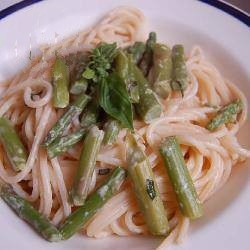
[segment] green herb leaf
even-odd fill
[[[154,199],[156,196],[156,192],[154,186],[154,181],[150,179],[146,179],[146,190],[148,194],[151,199],[151,200],[155,200]]]
[[[104,110],[105,112],[114,118],[120,121],[123,127],[130,128],[128,129],[133,129],[133,119],[132,106],[127,89],[125,83],[116,73],[112,73],[111,75],[104,79],[99,83],[99,101],[100,105]]]
[[[98,82],[105,78],[109,75],[109,70],[111,69],[111,65],[116,55],[117,51],[117,47],[116,43],[110,44],[102,43],[92,50],[89,58],[90,60],[87,67],[82,76],[87,79],[91,79],[95,82]]]
[[[83,73],[82,72],[82,77],[89,80],[92,79],[94,79],[95,75],[95,74],[94,70],[93,70],[88,67],[87,67]]]

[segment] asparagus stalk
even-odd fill
[[[134,83],[132,83],[131,85],[130,83],[129,89],[129,93],[131,102],[134,103],[139,103],[140,99],[139,86]]]
[[[133,58],[131,54],[128,54],[127,59],[128,57],[128,72],[130,81],[128,87],[128,89],[130,97],[132,103],[139,103],[140,97],[139,89],[139,85],[136,81],[135,76],[134,70],[135,72],[135,67],[137,67],[133,61]]]
[[[141,60],[145,51],[146,47],[145,43],[141,42],[135,42],[133,46],[132,46],[127,49],[128,53],[132,54],[133,62],[136,64],[138,64]]]
[[[119,121],[114,119],[110,119],[105,123],[104,128],[104,133],[105,131],[103,142],[104,145],[112,145],[116,140],[118,135],[121,128],[121,126]]]
[[[27,222],[40,234],[47,240],[51,242],[56,242],[61,240],[61,235],[57,228],[52,225],[47,218],[46,218],[41,214],[28,202],[14,193],[10,186],[4,184],[0,189],[0,195],[1,197],[7,204],[10,207],[16,212],[18,216]]]
[[[78,52],[76,53],[67,55],[64,59],[69,69],[70,74],[70,85],[71,85],[70,89],[70,93],[76,95],[87,92],[86,91],[88,86],[88,84],[87,80],[82,77],[83,72],[86,67],[89,60],[89,52]]]
[[[83,78],[79,78],[81,79],[75,81],[72,85],[70,89],[70,93],[76,95],[78,95],[82,93],[85,93],[88,87],[88,83],[87,79]]]
[[[134,64],[132,55],[128,55],[128,57],[122,50],[118,51],[115,62],[116,70],[117,74],[123,79],[126,84],[127,89],[129,93],[130,99],[132,103],[138,103],[139,101],[139,90],[138,86],[135,82],[133,71]]]
[[[87,130],[84,128],[80,128],[80,129],[66,136],[65,136],[58,138],[47,147],[47,151],[50,159],[51,159],[65,152],[75,144],[81,140],[84,136],[85,135]]]
[[[156,93],[157,94],[163,98],[167,98],[171,91],[171,79],[173,67],[172,62],[171,53],[171,49],[166,46],[167,45],[159,44],[155,44],[153,48],[153,66],[151,70],[152,79],[153,85],[153,87]]]
[[[86,67],[88,62],[89,62],[89,52],[85,51],[78,52],[74,53],[72,53],[64,57],[64,60],[69,69],[70,77],[70,83],[71,85],[76,81],[80,79],[81,79],[82,75],[83,72]]]
[[[72,119],[79,114],[80,114],[90,100],[91,98],[88,96],[84,94],[80,94],[75,100],[69,107],[69,108],[56,123],[49,132],[44,141],[43,145],[47,147],[57,138],[62,135],[65,130],[69,125]]]
[[[92,175],[95,167],[97,155],[99,152],[100,148],[103,138],[104,134],[102,130],[100,130],[95,126],[90,129],[84,141],[83,148],[82,152],[81,153],[79,164],[76,175],[75,174],[74,180],[73,187],[70,194],[71,196],[72,201],[75,206],[79,206],[84,204],[86,198],[88,193]]]
[[[142,151],[136,142],[135,138],[131,135],[132,134],[128,135],[126,141],[127,145],[127,161],[129,174],[132,180],[136,196],[145,219],[147,225],[150,231],[154,235],[166,235],[169,229],[168,222],[165,210],[161,199],[156,181],[150,165],[146,156]]]
[[[162,108],[160,103],[154,91],[150,88],[148,83],[146,79],[136,65],[134,68],[134,76],[135,80],[138,84],[139,90],[139,102],[136,106],[136,110],[140,117],[147,123],[156,118],[160,117],[160,116],[162,112]]]
[[[175,191],[181,212],[186,216],[192,219],[200,218],[203,214],[202,206],[197,194],[192,180],[187,168],[179,145],[176,137],[172,136],[165,139],[162,143],[160,147],[160,152],[162,156],[171,182]]]
[[[9,121],[3,117],[0,117],[0,140],[3,146],[6,151],[8,158],[12,166],[12,167],[15,171],[19,171],[25,168],[26,163],[27,159],[27,154],[26,150],[19,137],[15,130]]]
[[[62,239],[67,239],[74,235],[78,231],[85,225],[106,202],[117,192],[125,179],[126,173],[124,169],[118,166],[112,173],[110,177],[93,193],[89,196],[84,205],[76,210],[68,217],[64,223],[60,228],[60,232],[62,236]]]
[[[186,66],[185,62],[184,47],[181,45],[175,45],[172,49],[172,56],[173,68],[173,72],[171,86],[173,90],[181,91],[182,95],[183,95],[184,90],[187,88],[188,82],[188,75]]]
[[[206,126],[207,129],[211,131],[213,131],[223,124],[226,124],[231,122],[234,120],[234,116],[241,112],[243,107],[243,104],[241,100],[239,99],[237,99],[223,108],[219,111],[218,112],[213,119],[210,120]]]
[[[152,65],[153,59],[153,48],[156,42],[156,33],[154,32],[150,32],[149,37],[147,40],[146,44],[146,48],[142,58],[139,66],[142,71],[145,77],[146,76],[147,76]]]
[[[129,64],[127,55],[122,50],[118,50],[115,60],[115,69],[118,75],[125,81],[126,85],[128,85],[130,80],[129,77],[130,77],[129,70]]]
[[[96,124],[98,119],[100,108],[98,104],[94,99],[87,107],[85,112],[82,114],[81,121],[81,126],[84,128],[88,128],[93,125]]]
[[[54,107],[59,108],[64,108],[68,106],[69,102],[69,93],[68,89],[69,81],[69,71],[67,66],[62,59],[58,58],[57,58],[53,67],[52,71],[54,88],[53,89],[53,103]]]

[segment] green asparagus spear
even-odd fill
[[[53,67],[52,76],[53,74],[53,86],[54,84],[53,93],[53,103],[54,107],[59,108],[64,108],[68,106],[69,102],[69,93],[68,89],[69,81],[69,71],[67,66],[62,59],[58,58],[57,58]]]
[[[139,102],[136,106],[136,110],[140,117],[147,123],[156,118],[160,117],[160,116],[162,112],[162,108],[160,103],[156,95],[153,90],[151,90],[148,83],[146,79],[136,65],[134,68],[134,76],[135,80],[138,84],[139,90]]]
[[[117,54],[115,58],[115,69],[118,75],[125,81],[126,85],[128,85],[130,80],[129,65],[128,58],[126,54],[122,50],[118,50]]]
[[[72,119],[79,114],[80,114],[90,100],[91,98],[88,96],[84,94],[80,94],[75,100],[69,107],[68,109],[56,123],[49,132],[44,141],[43,145],[47,147],[48,146],[57,138],[61,135],[62,135],[65,130],[69,125]]]
[[[70,83],[71,85],[76,81],[80,79],[81,79],[82,74],[87,65],[87,64],[89,61],[89,51],[78,51],[80,52],[72,53],[64,57],[64,60],[69,69],[70,77]]]
[[[243,105],[242,101],[239,99],[236,100],[224,107],[220,110],[218,112],[215,116],[215,117],[211,119],[208,123],[206,127],[208,130],[213,131],[223,124],[226,124],[232,122],[234,119],[234,115],[236,115],[242,111]]]
[[[127,50],[129,54],[132,54],[133,62],[136,64],[138,64],[141,60],[145,51],[146,47],[145,43],[141,42],[135,42],[133,46],[129,47]]]
[[[76,210],[68,217],[64,223],[60,228],[60,232],[63,239],[67,239],[74,235],[78,231],[84,226],[107,201],[117,192],[125,179],[126,173],[124,169],[118,166],[112,173],[110,177],[93,193],[89,196],[84,205]]]
[[[162,112],[162,108],[161,105],[158,100],[154,91],[149,88],[142,88],[141,90],[139,86],[140,96],[140,101],[138,105],[137,104],[136,109],[140,117],[147,123],[148,123],[154,119],[159,118]]]
[[[7,204],[10,207],[16,212],[19,217],[23,219],[27,222],[39,233],[47,240],[51,242],[56,242],[61,240],[61,235],[57,228],[52,225],[47,218],[46,218],[41,214],[28,202],[14,193],[10,186],[9,186],[5,184],[4,185],[0,187],[0,195],[1,197]]]
[[[151,69],[151,73],[152,77],[153,87],[156,93],[157,94],[163,98],[165,98],[170,94],[171,90],[171,79],[173,67],[172,62],[171,53],[171,49],[166,46],[167,45],[159,44],[158,43],[154,45],[153,50],[153,66]]]
[[[23,169],[24,169],[26,162],[27,158],[27,154],[26,150],[14,128],[12,126],[10,122],[6,119],[2,117],[0,117],[0,140],[2,144],[6,151],[9,160],[12,166],[12,167],[15,171],[19,171]]]
[[[70,134],[69,135],[58,138],[47,147],[47,151],[50,159],[51,159],[65,152],[75,144],[81,140],[84,136],[85,135],[87,130],[85,128],[81,128],[75,132]]]
[[[139,85],[136,81],[135,76],[134,70],[135,72],[135,67],[137,67],[134,62],[131,54],[129,54],[127,55],[128,61],[128,68],[129,80],[128,89],[130,97],[132,103],[139,103],[140,97],[139,89]]]
[[[86,109],[86,111],[82,114],[81,121],[81,126],[84,128],[88,128],[93,125],[97,123],[98,117],[100,112],[100,108],[97,102],[98,101],[92,100],[94,101],[90,102]]]
[[[75,81],[72,85],[70,89],[70,93],[76,95],[83,93],[85,93],[88,87],[88,83],[87,79],[83,78],[79,78],[81,79]]]
[[[146,42],[146,48],[142,58],[139,66],[142,71],[145,77],[146,76],[147,78],[150,69],[152,65],[153,61],[153,48],[156,42],[156,33],[154,32],[150,32],[149,37]]]
[[[114,119],[110,119],[105,123],[104,128],[104,133],[105,131],[103,142],[104,145],[112,145],[116,140],[118,135],[121,128],[120,122]]]
[[[77,206],[83,205],[87,196],[92,177],[96,162],[97,155],[98,155],[103,138],[104,134],[102,130],[100,130],[95,126],[90,129],[84,141],[83,148],[80,159],[79,164],[76,175],[75,176],[73,186],[71,193],[71,198],[74,205]]]
[[[133,83],[131,83],[129,87],[129,91],[130,99],[132,103],[139,103],[140,99],[139,86],[137,84]]]
[[[64,59],[67,66],[68,66],[70,74],[70,93],[76,95],[80,94],[81,93],[85,93],[87,89],[88,85],[88,84],[87,80],[82,77],[83,72],[86,67],[89,60],[89,52],[81,52],[83,51],[67,55]]]
[[[172,49],[172,54],[173,70],[171,86],[173,90],[181,91],[182,95],[183,95],[184,90],[187,88],[188,82],[188,75],[186,66],[185,62],[184,47],[181,45],[175,45]]]
[[[138,86],[135,82],[133,71],[134,64],[132,55],[126,55],[123,51],[119,50],[115,59],[115,66],[117,74],[123,79],[126,84],[127,89],[132,103],[138,103],[139,101],[139,90]]]
[[[161,200],[157,184],[155,178],[148,160],[146,156],[140,148],[137,143],[134,137],[130,134],[126,138],[127,148],[127,161],[129,174],[132,180],[136,196],[145,219],[147,225],[150,231],[154,235],[166,235],[169,229],[168,222],[165,209],[164,208],[162,200]]]
[[[179,145],[176,137],[172,136],[165,139],[162,143],[160,147],[160,152],[162,156],[171,182],[175,191],[180,208],[181,212],[186,216],[192,219],[200,218],[203,214],[202,206],[197,194],[192,180],[187,168]]]

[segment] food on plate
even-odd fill
[[[3,83],[0,92],[0,196],[19,216],[27,222],[48,241],[66,240],[78,232],[87,236],[99,238],[113,234],[127,236],[139,234],[164,235],[165,239],[158,249],[162,249],[174,242],[181,242],[185,236],[191,221],[207,215],[203,209],[204,203],[224,185],[230,176],[232,167],[250,156],[250,151],[241,147],[236,136],[246,120],[247,110],[247,100],[238,87],[223,77],[217,68],[206,59],[204,51],[195,45],[188,54],[184,44],[169,44],[165,41],[158,41],[156,32],[145,32],[144,25],[145,18],[139,10],[131,7],[120,7],[109,12],[104,19],[91,28],[51,45],[45,46],[38,57],[33,59],[27,69],[18,73]]]

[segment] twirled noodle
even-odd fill
[[[189,219],[183,217],[179,211],[173,190],[165,171],[158,153],[157,148],[162,138],[172,135],[177,135],[181,144],[182,152],[201,201],[205,202],[226,182],[230,175],[232,166],[250,156],[250,152],[240,146],[236,137],[237,133],[244,123],[247,116],[247,101],[244,95],[238,88],[223,77],[220,73],[206,58],[200,46],[194,46],[189,55],[186,62],[190,81],[183,98],[175,93],[162,102],[164,113],[160,118],[146,124],[141,121],[134,121],[135,132],[151,163],[167,213],[172,231],[166,239],[158,249],[163,249],[174,241],[182,242],[186,235],[189,225]],[[104,19],[99,22],[95,26],[63,40],[52,46],[43,46],[41,55],[32,60],[28,68],[0,85],[0,116],[7,116],[15,126],[30,151],[26,167],[16,175],[11,169],[1,148],[0,153],[0,178],[11,184],[16,192],[21,196],[35,204],[44,215],[51,219],[53,224],[58,225],[71,213],[71,207],[68,201],[68,193],[77,165],[81,148],[78,144],[58,158],[49,159],[45,150],[39,147],[45,135],[63,112],[52,107],[51,102],[52,93],[51,76],[51,67],[55,58],[55,53],[65,55],[92,48],[100,42],[117,42],[119,46],[124,47],[131,44],[135,41],[144,39],[144,16],[139,10],[129,7],[120,7],[108,13]],[[111,198],[103,208],[99,210],[86,227],[84,232],[91,237],[104,237],[113,233],[122,236],[137,234],[149,234],[137,204],[128,180],[117,195]],[[126,167],[126,158],[125,137],[128,130],[124,129],[119,133],[117,142],[112,146],[103,146],[97,158],[97,168],[92,177],[90,192],[96,188],[104,177],[98,175],[98,168],[114,168],[117,164]],[[204,128],[204,124],[208,121],[210,113],[214,112],[213,105],[218,106],[224,105],[239,97],[243,103],[243,111],[234,125],[228,126],[223,126],[215,132],[210,132]],[[76,127],[80,126],[78,117],[72,124]],[[19,182],[25,182],[31,191],[27,192],[24,185]]]

